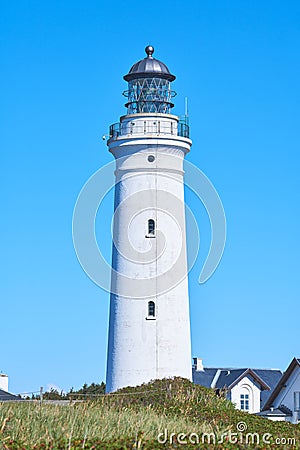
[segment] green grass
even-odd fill
[[[174,379],[157,381],[140,387],[123,389],[120,395],[106,395],[97,400],[63,405],[42,404],[31,402],[8,403],[4,402],[0,404],[0,441],[4,449],[100,449],[128,449],[141,448],[152,450],[160,448],[205,449],[271,448],[282,449],[300,448],[300,427],[283,422],[274,422],[237,411],[231,403],[224,398],[216,396],[213,391],[193,384],[186,380]],[[218,441],[223,434],[223,443],[209,445],[206,438],[205,443],[201,444],[203,433],[213,433]],[[237,432],[236,425],[242,421],[247,425],[247,431],[237,436],[239,440],[244,439],[239,443],[234,443],[235,435],[229,434]],[[259,434],[260,444],[245,444],[246,432]],[[169,433],[166,444],[158,443],[159,432],[163,440],[165,429]],[[268,444],[262,442],[262,436],[268,432]],[[286,444],[276,444],[275,439],[286,439]],[[200,445],[190,443],[190,437],[196,443],[196,434],[199,438]],[[296,446],[290,440],[289,444],[287,439],[295,439]],[[187,444],[180,444],[180,440],[186,440]],[[184,433],[186,437],[177,435]],[[248,439],[252,442],[250,434]]]

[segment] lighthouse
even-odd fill
[[[164,63],[153,57],[154,47],[146,46],[146,57],[134,64],[124,79],[129,84],[124,94],[127,98],[127,114],[121,117],[119,122],[110,126],[107,144],[116,161],[115,180],[115,193],[109,327],[106,387],[107,392],[113,392],[125,386],[135,386],[152,380],[178,376],[192,380],[190,325],[186,243],[186,229],[183,161],[191,146],[188,123],[172,113],[174,92],[171,85],[175,77]]]

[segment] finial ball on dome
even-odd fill
[[[152,57],[152,55],[154,52],[154,47],[150,45],[146,47],[145,50],[145,51],[148,56],[148,57]]]

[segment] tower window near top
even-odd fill
[[[153,219],[149,219],[148,222],[148,235],[150,235],[154,236],[155,234],[155,221]]]
[[[148,304],[148,316],[151,317],[155,317],[155,303],[153,301],[149,301]]]
[[[247,394],[241,394],[240,397],[240,409],[243,410],[248,411],[249,409],[249,395]]]

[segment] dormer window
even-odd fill
[[[249,394],[241,394],[240,397],[240,409],[245,411],[249,411]]]

